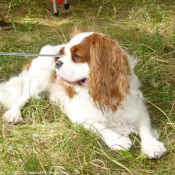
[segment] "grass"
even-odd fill
[[[26,1],[20,0],[1,0],[0,5],[0,51],[7,52],[24,52],[38,53],[42,46],[48,44],[59,44],[69,41],[71,31],[73,27],[84,27],[89,30],[98,31],[114,36],[119,41],[120,45],[132,55],[138,57],[138,62],[135,71],[142,84],[141,88],[146,99],[153,126],[159,130],[160,134],[160,138],[166,145],[168,151],[160,160],[150,160],[144,157],[140,152],[140,141],[138,137],[132,134],[131,138],[133,142],[133,146],[129,152],[117,152],[109,150],[100,139],[90,132],[77,125],[71,123],[65,115],[60,112],[58,108],[44,99],[42,101],[31,99],[22,112],[26,122],[26,125],[9,125],[5,123],[0,119],[1,124],[0,145],[0,174],[73,174],[96,175],[123,175],[127,174],[144,175],[173,175],[175,171],[175,133],[175,31],[174,27],[175,21],[175,15],[174,10],[175,4],[173,0],[162,1],[160,0],[130,0],[126,1],[118,0],[110,0],[106,1],[102,0],[70,1],[70,10],[65,11],[62,5],[59,6],[60,14],[58,18],[54,18],[52,5],[49,0]],[[0,56],[0,81],[5,81],[11,76],[19,73],[22,67],[30,58],[6,56]],[[0,114],[4,114],[4,109],[0,107]]]

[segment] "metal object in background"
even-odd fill
[[[59,13],[57,5],[58,5],[58,4],[57,0],[53,0],[53,4],[54,16],[57,17],[58,17]],[[65,10],[68,10],[69,8],[69,4],[68,0],[64,0],[64,6]]]
[[[40,54],[26,53],[16,53],[4,52],[0,52],[0,55],[7,56],[29,56],[27,57],[34,56],[35,57],[40,56],[53,57],[61,57],[61,55],[57,54],[58,55],[46,54]]]

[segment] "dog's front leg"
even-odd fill
[[[166,149],[163,143],[157,140],[158,138],[151,128],[151,125],[150,120],[148,115],[145,116],[145,117],[140,120],[139,132],[141,139],[141,146],[142,152],[146,154],[149,158],[160,158],[166,151]]]
[[[91,130],[99,136],[100,136],[102,140],[106,143],[107,146],[113,150],[129,150],[132,145],[132,143],[129,137],[115,132],[109,128],[107,128],[101,124],[100,123],[89,120],[87,120],[87,121],[83,123],[83,125],[86,129]]]
[[[21,110],[25,105],[28,101],[30,97],[31,96],[32,96],[36,93],[37,89],[37,80],[32,81],[32,78],[29,77],[23,86],[22,94],[21,95],[17,100],[5,114],[3,115],[3,119],[9,123],[15,124],[19,123],[23,123],[24,121],[21,115]]]

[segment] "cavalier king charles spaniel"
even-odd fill
[[[40,54],[61,54],[60,58],[38,56],[37,58],[33,59],[26,65],[18,76],[12,78],[8,81],[0,84],[0,102],[8,109],[3,116],[4,121],[15,124],[24,122],[21,114],[21,110],[25,105],[30,97],[38,98],[41,92],[47,92],[50,101],[56,104],[69,118],[73,123],[77,123],[84,126],[85,129],[91,130],[99,136],[104,141],[107,146],[113,150],[129,150],[132,145],[131,140],[128,135],[132,132],[137,133],[141,139],[141,151],[146,154],[149,158],[160,158],[166,151],[164,144],[158,140],[158,135],[156,131],[151,128],[150,117],[144,102],[143,94],[139,89],[140,83],[137,77],[134,73],[134,68],[136,64],[137,60],[127,54],[112,37],[101,33],[91,32],[77,32],[68,43],[56,46],[47,45],[42,48]]]

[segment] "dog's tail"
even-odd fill
[[[28,72],[24,71],[22,73],[15,77],[10,78],[10,80],[6,82],[1,83],[0,86],[0,104],[1,104],[8,109],[14,104],[15,104],[15,103],[20,97],[22,93],[24,83],[25,79],[24,80],[25,74]]]

